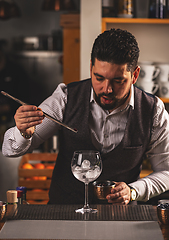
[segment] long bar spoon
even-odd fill
[[[73,129],[68,126],[65,124],[57,120],[43,111],[42,111],[44,116],[49,119],[66,128],[74,132],[75,133],[79,132],[76,130],[78,129]],[[5,96],[10,98],[22,105],[28,105],[28,104],[12,96],[4,91],[1,91],[1,93]]]

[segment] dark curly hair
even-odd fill
[[[125,30],[119,29],[114,29],[114,28],[104,32],[97,37],[94,42],[91,54],[91,58],[92,64],[93,66],[96,58],[101,61],[104,61],[117,64],[126,64],[127,62],[127,70],[133,72],[136,68],[139,56],[139,49],[138,44],[134,36],[129,32]]]

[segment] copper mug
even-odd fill
[[[1,201],[0,202],[0,220],[2,220],[5,215],[7,207],[5,206],[7,206],[5,202]]]
[[[97,181],[93,182],[94,192],[96,196],[99,200],[106,200],[106,196],[111,193],[111,191],[115,186],[115,182],[107,180],[103,181]]]

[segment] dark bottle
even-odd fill
[[[167,16],[167,1],[165,0],[160,0],[159,9],[159,18],[166,18]]]
[[[116,15],[116,7],[115,0],[102,0],[102,17],[116,17],[117,13]]]
[[[166,5],[166,18],[169,18],[169,0],[167,0]]]
[[[167,16],[167,4],[166,0],[150,0],[149,14],[149,18],[166,18]]]

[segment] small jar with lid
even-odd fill
[[[13,205],[17,204],[18,201],[17,196],[17,191],[15,190],[9,190],[6,192],[7,196],[7,204]]]

